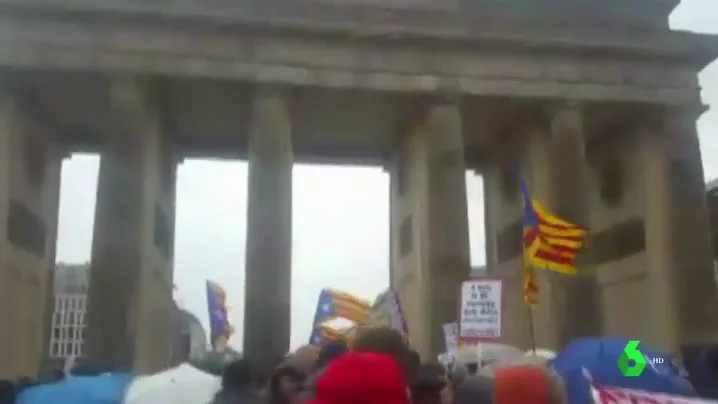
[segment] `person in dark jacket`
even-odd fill
[[[465,378],[456,388],[454,392],[454,404],[492,404],[494,392],[493,383],[491,379],[484,376],[477,375],[473,375]]]
[[[303,384],[300,393],[300,402],[304,402],[315,398],[316,386],[317,380],[325,371],[328,365],[334,360],[349,351],[349,348],[345,341],[330,341],[322,346],[319,353],[313,369]]]
[[[313,372],[323,369],[332,361],[340,356],[345,353],[349,351],[349,348],[345,341],[340,340],[336,341],[332,341],[328,342],[321,347],[316,361],[313,368]]]
[[[256,387],[255,378],[250,364],[245,359],[239,359],[228,364],[223,371],[221,379],[221,389],[214,397],[212,404],[260,404],[260,398]]]
[[[438,363],[425,363],[420,365],[416,380],[411,387],[412,404],[441,404],[442,400],[442,393],[448,385],[448,376],[445,367]]]
[[[271,378],[267,393],[267,398],[266,402],[269,404],[290,404],[295,402],[304,382],[305,375],[301,370],[297,369],[287,362],[279,366]]]
[[[547,367],[534,365],[505,367],[497,369],[493,381],[493,404],[568,404],[568,399],[563,380],[554,372]]]

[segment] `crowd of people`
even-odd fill
[[[477,364],[456,363],[449,369],[437,362],[422,362],[418,354],[410,348],[399,331],[382,327],[368,327],[359,330],[350,347],[342,341],[328,342],[320,347],[308,345],[287,356],[273,372],[267,383],[260,382],[248,362],[240,359],[228,364],[222,375],[222,387],[211,404],[479,404],[563,404],[568,402],[561,378],[545,366],[533,365],[510,366],[497,369],[491,378],[477,374]]]

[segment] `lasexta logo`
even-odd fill
[[[630,340],[627,344],[617,362],[617,364],[621,372],[624,376],[631,377],[639,376],[643,371],[647,365],[647,361],[642,352],[638,348],[640,341],[636,340]]]

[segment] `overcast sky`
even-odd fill
[[[388,191],[389,177],[379,168],[294,165],[292,321],[292,345],[296,347],[308,340],[317,297],[322,287],[333,287],[371,300],[388,285],[389,251]],[[207,324],[205,279],[215,280],[227,288],[231,319],[237,330],[231,341],[233,346],[240,348],[242,339],[247,173],[246,162],[188,160],[178,168],[175,275],[178,301]],[[75,154],[63,167],[58,249],[58,260],[65,262],[89,261],[99,157]],[[708,111],[699,122],[703,157],[716,155],[718,147],[718,64],[714,63],[700,75],[705,99],[717,111]],[[718,3],[714,0],[684,0],[671,19],[674,28],[702,32],[718,33]],[[473,265],[484,264],[483,204],[481,178],[470,174],[467,178]],[[706,158],[704,164],[708,180],[718,175],[718,159]]]

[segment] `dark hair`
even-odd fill
[[[411,384],[414,379],[419,364],[415,361],[415,352],[410,349],[403,336],[400,332],[392,328],[386,327],[360,327],[357,332],[351,349],[356,352],[371,352],[387,354],[391,356],[398,362],[402,369],[407,384]]]
[[[12,380],[0,380],[0,404],[13,404],[17,396],[15,385]]]
[[[301,386],[305,379],[305,375],[302,371],[298,370],[287,364],[283,364],[277,368],[271,377],[267,391],[267,398],[266,402],[270,404],[281,404],[287,402],[287,398],[282,396],[280,389],[280,380],[285,377],[288,377],[296,382]]]
[[[407,362],[410,351],[401,333],[398,331],[388,327],[362,327],[358,329],[352,348],[353,351],[360,352],[372,352],[388,354],[397,358],[401,358],[403,362]]]
[[[348,351],[349,351],[348,345],[343,341],[331,341],[323,345],[320,351],[313,367],[312,371],[316,371],[321,369],[328,365],[332,361]]]
[[[416,376],[410,387],[411,391],[416,403],[437,403],[440,399],[441,390],[447,385],[447,377],[445,368],[439,363],[430,362],[420,364],[417,371]]]
[[[493,402],[493,381],[489,378],[477,375],[466,377],[462,383],[458,385],[455,391],[455,404],[474,404],[489,403]]]
[[[478,363],[468,363],[470,364],[466,364],[466,368],[469,375],[476,375],[478,371]]]
[[[221,378],[222,380],[222,388],[237,391],[243,390],[253,385],[254,379],[254,375],[251,367],[248,361],[244,359],[239,359],[231,362],[224,368]]]

